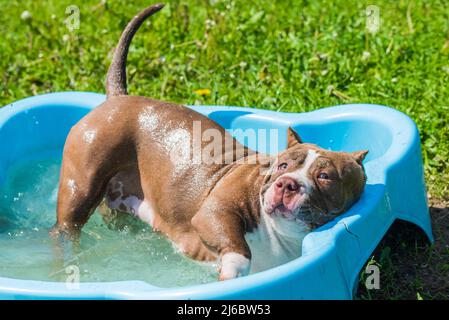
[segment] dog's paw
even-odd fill
[[[248,275],[250,268],[250,260],[244,256],[240,254],[234,252],[230,252],[223,255],[221,259],[221,265],[220,269],[219,280],[222,281],[232,279],[243,276]]]

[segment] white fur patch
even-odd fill
[[[289,177],[299,182],[303,182],[306,188],[307,192],[310,192],[311,187],[313,183],[309,178],[308,176],[308,172],[310,168],[315,161],[319,156],[319,155],[315,150],[309,149],[308,152],[307,156],[302,167],[299,169],[290,173],[286,173],[280,177]]]
[[[302,239],[311,231],[310,228],[300,221],[296,220],[288,220],[282,217],[276,216],[269,216],[262,210],[260,223],[257,228],[252,232],[245,234],[245,239],[249,246],[252,254],[251,267],[251,272],[257,272],[281,265],[301,256]]]
[[[153,226],[154,216],[154,211],[152,207],[150,202],[149,202],[145,200],[140,202],[137,207],[136,211],[136,215],[143,221]]]
[[[220,277],[223,279],[231,279],[247,275],[250,269],[250,260],[242,255],[234,252],[230,252],[223,255],[221,259],[221,270]]]
[[[115,192],[119,192],[120,196],[113,201],[111,201],[107,196],[107,204],[109,208],[121,210],[120,207],[125,206],[127,212],[132,214],[148,224],[153,225],[154,217],[154,210],[149,201],[145,200],[139,200],[135,195],[130,195],[125,198],[123,196],[123,184],[120,180],[118,183],[118,187],[113,190]]]

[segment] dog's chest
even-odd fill
[[[300,223],[282,220],[275,221],[262,217],[259,227],[252,232],[245,233],[245,238],[250,248],[252,256],[251,261],[251,272],[257,272],[281,265],[301,256],[302,239],[311,231],[308,227]]]

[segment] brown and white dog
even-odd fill
[[[248,274],[250,270],[261,270],[281,264],[299,256],[302,236],[314,228],[324,224],[346,210],[358,200],[364,189],[366,179],[362,163],[367,151],[350,153],[329,151],[312,144],[303,143],[293,130],[288,129],[288,148],[274,157],[255,152],[241,145],[214,121],[184,106],[143,97],[127,96],[125,64],[130,43],[135,33],[145,19],[163,7],[159,3],[144,10],[132,19],[124,31],[115,52],[107,77],[107,100],[79,121],[70,131],[64,149],[57,205],[57,221],[51,233],[76,236],[103,199],[111,209],[133,214],[170,238],[187,255],[197,260],[220,261],[220,279],[225,280]],[[214,129],[222,137],[216,140],[219,152],[210,157],[232,159],[228,162],[216,161],[206,163],[191,160],[191,153],[196,152],[191,146],[194,122],[201,122],[201,132]],[[180,147],[188,150],[173,157],[172,150]],[[201,141],[199,147],[206,147],[208,141]]]

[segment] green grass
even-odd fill
[[[449,3],[445,1],[392,1],[382,0],[356,1],[268,1],[187,0],[173,1],[140,30],[132,45],[128,62],[130,93],[188,104],[218,104],[248,106],[277,110],[299,112],[345,103],[362,102],[388,105],[404,112],[414,119],[420,129],[427,184],[431,197],[446,205],[449,198],[449,84]],[[0,67],[2,74],[0,81],[0,106],[33,95],[48,92],[74,90],[104,92],[104,80],[113,49],[127,21],[151,1],[136,0],[131,2],[118,1],[32,0],[10,1],[0,0],[2,33],[0,44]],[[381,25],[377,33],[371,34],[365,28],[365,7],[375,4],[380,8]],[[81,9],[80,29],[70,32],[64,24],[66,6],[75,4]],[[22,20],[21,15],[26,9],[32,14],[31,20]],[[211,95],[197,95],[197,89],[211,89]]]
[[[434,234],[437,240],[434,245],[429,245],[423,233],[415,226],[405,222],[396,222],[381,242],[368,263],[378,265],[380,273],[380,290],[367,290],[364,285],[367,275],[362,271],[360,276],[359,288],[357,298],[362,299],[444,299],[449,300],[449,264],[449,218],[448,211],[441,215],[434,208],[432,213]]]

